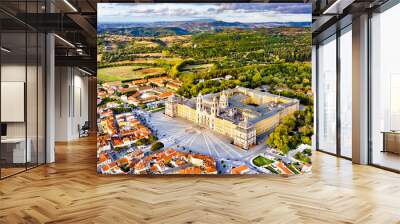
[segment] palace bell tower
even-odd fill
[[[221,109],[226,109],[228,106],[228,97],[227,93],[223,90],[221,94],[220,95],[219,101],[219,105]]]
[[[175,97],[176,96],[172,96],[170,97],[169,97],[167,102],[165,104],[165,115],[172,117],[178,116],[177,115],[177,103]]]

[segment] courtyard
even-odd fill
[[[156,130],[156,133],[162,143],[163,142],[166,147],[172,147],[182,151],[189,151],[197,153],[209,155],[215,158],[219,158],[235,160],[244,160],[249,158],[258,153],[264,147],[257,146],[247,151],[240,148],[232,144],[231,143],[231,139],[215,132],[204,128],[181,118],[172,118],[164,115],[163,112],[157,112],[150,115],[148,123],[153,130]]]

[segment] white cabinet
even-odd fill
[[[12,163],[19,164],[17,163],[22,163],[31,162],[32,153],[31,152],[32,141],[28,138],[26,142],[24,138],[9,138],[5,139],[1,140],[2,147],[7,147],[7,149],[12,149],[10,150],[6,150],[12,152]],[[25,145],[27,141],[27,147],[25,152]]]

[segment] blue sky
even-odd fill
[[[167,3],[98,3],[98,22],[102,23],[113,22],[144,22],[167,21],[182,21],[202,19],[213,19],[228,22],[240,22],[244,23],[257,22],[311,22],[311,12],[312,8],[311,4],[295,3],[223,3],[219,4],[193,3],[177,3],[173,4]]]

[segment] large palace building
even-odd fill
[[[236,88],[223,91],[219,93],[203,95],[199,94],[196,98],[188,99],[181,97],[170,97],[166,103],[165,114],[171,117],[181,117],[204,127],[208,128],[233,139],[233,143],[242,148],[247,150],[256,144],[256,138],[277,126],[281,119],[299,109],[299,100],[288,98],[268,93],[242,87],[236,87]]]

